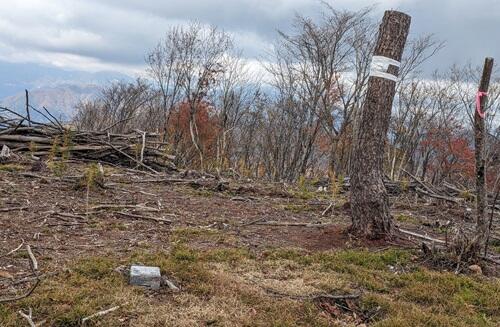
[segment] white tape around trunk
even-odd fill
[[[397,82],[398,76],[392,74],[387,72],[390,65],[395,66],[399,68],[400,66],[400,62],[396,60],[387,57],[381,56],[373,56],[370,68],[370,72],[369,76],[384,78],[392,81]]]

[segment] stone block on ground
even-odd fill
[[[132,285],[148,287],[155,290],[159,289],[161,285],[161,275],[159,267],[153,267],[132,265],[130,271],[130,284]]]

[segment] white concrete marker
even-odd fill
[[[148,287],[155,290],[159,290],[161,283],[161,276],[160,269],[161,268],[157,267],[137,266],[133,265],[130,270],[130,284],[132,285],[143,286]]]

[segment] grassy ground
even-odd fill
[[[105,316],[94,319],[86,325],[103,326],[307,326],[357,325],[363,322],[377,326],[498,326],[500,322],[500,281],[481,276],[473,277],[429,270],[420,266],[414,254],[409,250],[391,249],[375,252],[359,249],[311,252],[292,248],[271,248],[257,252],[242,248],[194,249],[189,247],[190,238],[214,238],[216,233],[204,233],[187,229],[178,229],[172,235],[175,245],[170,251],[163,253],[145,249],[136,251],[127,257],[117,257],[110,253],[105,256],[83,258],[71,262],[65,271],[44,281],[32,296],[14,304],[0,305],[0,326],[21,326],[25,324],[16,311],[33,309],[35,321],[44,321],[47,326],[78,326],[82,318],[101,310],[120,305],[119,309]],[[133,263],[159,266],[163,272],[183,290],[176,294],[166,290],[156,293],[129,286],[126,279],[115,268]],[[360,300],[349,305],[357,314],[306,297],[324,293],[333,294],[361,293]]]
[[[29,284],[14,285],[14,281],[30,276],[29,261],[23,248],[10,255],[4,255],[21,243],[30,244],[45,277],[32,295],[15,303],[0,304],[0,327],[28,326],[18,312],[32,310],[34,321],[45,326],[80,326],[83,318],[100,311],[119,306],[117,310],[85,322],[86,326],[358,326],[500,326],[500,281],[497,273],[484,270],[486,275],[467,275],[427,269],[418,251],[399,247],[421,245],[418,240],[398,239],[398,245],[357,240],[344,232],[350,221],[349,205],[345,196],[316,191],[312,184],[284,190],[278,185],[233,185],[225,191],[156,182],[142,183],[144,175],[106,166],[106,189],[95,188],[88,193],[78,185],[80,180],[67,175],[84,175],[88,168],[85,164],[68,164],[65,179],[50,170],[43,170],[31,176],[18,172],[29,172],[31,167],[15,164],[0,166],[0,234],[0,299],[23,291]],[[448,234],[448,220],[473,224],[465,207],[429,201],[404,193],[401,198],[391,198],[391,211],[399,227],[444,239]],[[182,290],[177,293],[164,288],[157,292],[130,286],[122,270],[131,264],[155,265]],[[334,301],[318,297],[322,294],[359,294],[359,299]],[[92,211],[88,208],[105,204],[129,206]],[[500,253],[500,245],[496,239],[491,242],[491,252]],[[285,223],[304,223],[310,227],[287,227]],[[153,218],[169,219],[170,223],[160,223]],[[275,222],[283,224],[262,225],[258,222]],[[323,213],[333,200],[331,210]]]

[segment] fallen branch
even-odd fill
[[[19,315],[25,319],[31,327],[36,327],[36,325],[33,321],[32,313],[32,309],[30,308],[29,307],[29,312],[30,313],[26,314],[21,310],[18,311]]]
[[[423,182],[420,180],[415,176],[410,173],[404,169],[401,170],[413,179],[413,180],[419,184],[429,192],[430,193],[435,194],[437,193],[433,190]]]
[[[38,270],[38,263],[31,249],[30,245],[26,245],[26,249],[28,253],[31,263],[31,269],[36,273]]]
[[[430,197],[439,199],[447,201],[456,204],[458,204],[463,201],[460,200],[462,199],[449,197],[447,196],[439,195],[434,193],[430,193],[420,188],[416,187],[415,190],[419,193]]]
[[[299,300],[311,300],[324,299],[339,300],[358,299],[360,296],[360,294],[347,294],[343,295],[323,294],[309,295],[305,296],[301,295],[294,295],[283,293],[267,288],[263,289],[271,295],[277,297],[284,297]]]
[[[261,222],[265,220],[265,218],[260,218],[255,220],[254,220],[247,223],[241,224],[240,227],[248,226],[253,225],[259,222]]]
[[[24,240],[22,240],[22,242],[18,247],[3,255],[0,255],[0,259],[1,258],[8,256],[17,251],[24,245]]]
[[[166,223],[172,223],[172,221],[164,218],[153,217],[140,215],[130,213],[126,212],[116,212],[117,214],[132,218],[137,219],[153,220],[154,221]]]
[[[330,203],[327,208],[323,211],[321,215],[324,216],[332,209],[333,205],[333,203]]]
[[[38,263],[29,245],[26,245],[26,250],[28,253],[30,260],[30,264],[33,274],[37,277],[35,283],[25,294],[10,298],[0,299],[0,303],[4,303],[17,301],[25,298],[30,296],[38,286],[40,282],[40,280],[38,277]]]
[[[89,316],[82,318],[82,324],[91,319],[97,317],[103,316],[114,311],[118,310],[121,306],[122,305],[119,305],[108,309],[97,312]]]
[[[94,206],[88,209],[94,210],[113,209],[134,209],[142,211],[146,211],[159,212],[160,210],[156,208],[146,207],[145,207],[138,205],[123,205],[107,204],[104,204],[100,205]]]
[[[497,265],[500,265],[500,261],[496,260],[493,258],[486,256],[481,256],[480,258],[486,261],[493,263]]]
[[[285,222],[271,221],[267,221],[265,222],[256,222],[253,224],[258,225],[276,226],[295,227],[314,227],[321,228],[332,225],[331,223],[307,223]]]
[[[440,244],[446,244],[446,241],[430,237],[426,235],[419,234],[414,232],[402,229],[398,229],[401,233],[412,236],[422,239],[432,242]]]
[[[0,208],[0,212],[4,212],[17,211],[25,210],[29,208],[28,206],[23,206],[21,207],[14,207]]]

